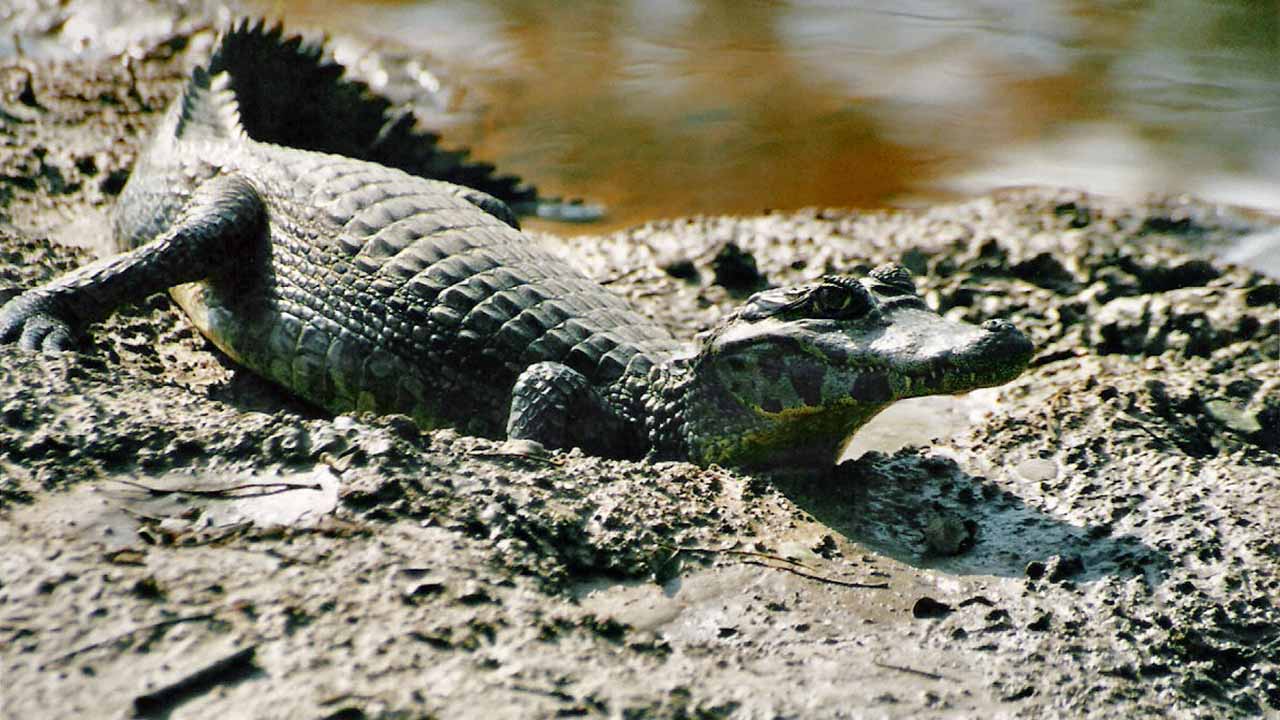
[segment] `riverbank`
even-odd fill
[[[659,221],[606,236],[543,239],[688,339],[736,303],[712,266],[729,242],[751,257],[766,283],[780,284],[892,260],[911,266],[929,303],[972,322],[1003,316],[1031,335],[1039,348],[1029,372],[986,396],[987,413],[930,443],[860,456],[822,475],[754,476],[681,464],[608,461],[571,452],[544,457],[448,431],[423,433],[401,418],[327,418],[222,360],[161,295],[123,311],[90,332],[78,354],[43,356],[0,347],[0,667],[6,679],[0,714],[296,717],[518,717],[570,715],[645,717],[1037,716],[1242,716],[1280,712],[1280,494],[1280,284],[1192,250],[1276,231],[1276,218],[1181,198],[1126,204],[1068,190],[1022,189],[914,212],[828,211]],[[107,244],[106,215],[146,134],[211,36],[211,17],[190,16],[140,39],[127,55],[57,62],[8,59],[0,67],[5,146],[0,152],[0,293],[27,287],[85,261]]]

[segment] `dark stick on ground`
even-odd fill
[[[249,646],[223,658],[173,683],[135,698],[134,703],[135,715],[139,717],[152,717],[166,714],[174,706],[193,696],[220,684],[236,682],[252,673],[256,646]]]

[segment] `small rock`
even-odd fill
[[[951,605],[944,603],[927,596],[923,596],[915,602],[912,608],[912,616],[918,619],[934,619],[946,617],[954,610]]]
[[[1091,213],[1089,208],[1079,206],[1076,202],[1067,202],[1057,205],[1053,210],[1055,215],[1066,220],[1069,228],[1078,229],[1088,226],[1092,221]]]
[[[1032,458],[1020,463],[1013,468],[1014,472],[1024,480],[1028,482],[1040,483],[1055,479],[1058,475],[1058,466],[1052,459]]]
[[[1193,259],[1182,262],[1172,267],[1158,267],[1151,268],[1146,276],[1141,278],[1149,292],[1162,292],[1187,287],[1199,287],[1220,276],[1220,272],[1209,261],[1201,259]]]
[[[977,528],[975,521],[963,519],[953,514],[939,512],[934,514],[928,521],[923,531],[926,544],[930,553],[940,556],[953,556],[961,554],[973,546]]]
[[[698,279],[699,273],[695,264],[690,259],[681,259],[672,262],[664,266],[663,269],[669,276],[674,278],[689,281],[693,281]]]
[[[1105,304],[1095,315],[1089,337],[1090,342],[1100,354],[1139,354],[1146,348],[1151,320],[1150,302],[1147,297],[1120,297]]]
[[[1029,259],[1014,265],[1010,268],[1014,276],[1040,287],[1065,295],[1070,295],[1079,291],[1079,285],[1074,275],[1059,261],[1048,253],[1041,253]]]
[[[711,262],[714,275],[714,283],[723,287],[732,292],[750,292],[765,285],[765,278],[760,272],[754,257],[734,243],[730,242],[724,245]]]
[[[529,439],[508,439],[501,444],[499,451],[502,454],[523,456],[535,458],[545,458],[550,456],[550,451],[541,443],[537,441]]]
[[[1083,561],[1078,555],[1061,556],[1055,555],[1050,558],[1047,564],[1047,579],[1054,583],[1060,583],[1083,572],[1085,568]]]
[[[929,255],[916,248],[912,248],[903,252],[899,260],[901,265],[909,270],[913,275],[922,276],[928,274],[928,265]]]
[[[1247,412],[1228,401],[1217,399],[1206,401],[1204,405],[1206,411],[1213,419],[1227,428],[1239,434],[1247,436],[1259,432],[1262,428],[1255,414]]]
[[[1245,301],[1247,306],[1251,307],[1255,307],[1263,305],[1280,305],[1280,284],[1272,283],[1265,283],[1251,288],[1245,292]]]
[[[1034,687],[1030,685],[1025,685],[1002,696],[1001,699],[1006,702],[1012,702],[1032,697],[1036,692]]]
[[[167,596],[165,592],[154,577],[148,576],[138,580],[131,589],[132,594],[140,599],[152,601],[162,600]]]
[[[811,548],[814,553],[825,559],[830,559],[842,555],[832,535],[826,533],[820,541]]]
[[[416,584],[413,588],[402,596],[402,601],[408,605],[417,605],[430,598],[440,595],[445,591],[446,587],[445,582],[438,580],[430,580],[428,581]]]
[[[468,582],[464,587],[462,592],[457,598],[457,602],[463,605],[470,606],[485,604],[501,604],[500,600],[496,599],[484,588],[475,582]]]
[[[136,549],[128,548],[118,550],[108,553],[103,557],[106,561],[116,565],[137,566],[146,566],[146,556],[144,552]]]

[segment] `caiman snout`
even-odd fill
[[[1034,351],[1034,346],[1028,337],[1007,320],[993,319],[982,323],[981,329],[988,334],[977,342],[976,353],[999,360],[998,364],[1014,370],[1011,377],[1016,377],[1029,361]]]
[[[927,388],[928,384],[934,384],[933,392],[955,393],[1002,384],[1016,378],[1025,368],[1034,352],[1034,346],[1027,336],[1006,320],[994,319],[983,322],[965,342],[958,343],[946,356],[945,368],[939,375],[936,371],[924,387],[917,387],[915,394]]]

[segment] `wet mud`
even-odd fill
[[[1032,336],[1039,350],[1028,373],[985,394],[981,413],[903,448],[855,451],[834,469],[754,475],[677,463],[622,462],[415,428],[405,417],[326,416],[238,369],[203,341],[164,296],[154,296],[91,328],[77,352],[39,355],[0,346],[0,716],[153,717],[895,717],[1010,716],[1241,717],[1280,712],[1280,283],[1202,251],[1277,230],[1277,218],[1177,197],[1127,204],[1064,189],[1019,189],[929,210],[871,213],[834,210],[658,221],[613,235],[542,239],[688,339],[729,311],[744,288],[785,283],[893,260],[912,267],[930,304],[969,322],[1006,317]],[[0,62],[0,298],[85,262],[107,246],[106,215],[137,151],[218,18],[177,12],[168,30],[139,32],[126,54],[63,60],[10,57]]]

